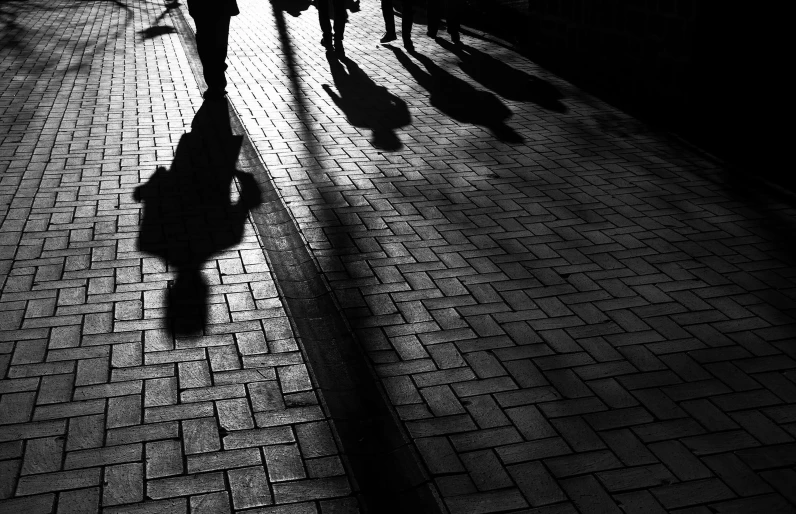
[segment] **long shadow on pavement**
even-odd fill
[[[410,54],[423,64],[425,71],[400,49],[389,45],[384,46],[393,51],[398,60],[421,86],[430,93],[430,104],[449,117],[460,122],[486,127],[496,138],[508,143],[522,143],[525,139],[512,128],[505,123],[512,115],[512,111],[493,93],[477,89],[465,81],[454,76],[439,66],[430,58],[415,51]]]
[[[345,114],[352,126],[372,129],[371,144],[376,148],[388,151],[399,150],[403,145],[394,130],[411,124],[411,118],[406,102],[391,93],[383,86],[377,85],[353,60],[346,58],[339,59],[331,52],[327,52],[327,57],[337,91],[336,94],[329,85],[322,85],[325,91]]]
[[[235,169],[243,137],[231,134],[227,102],[205,102],[194,117],[190,131],[181,137],[170,170],[159,167],[148,181],[134,191],[135,200],[143,203],[143,214],[138,243],[139,249],[162,258],[177,271],[176,279],[169,289],[167,309],[170,330],[175,334],[200,334],[207,322],[207,307],[208,287],[200,271],[211,256],[241,242],[248,211],[261,204],[261,190],[251,175]],[[238,180],[241,192],[236,202],[230,201],[233,178]]]
[[[465,45],[454,45],[437,37],[437,43],[453,53],[461,59],[459,66],[466,74],[490,90],[506,99],[534,103],[543,108],[555,112],[566,113],[568,108],[560,101],[564,96],[555,86],[544,80],[517,69],[510,65],[492,56],[473,47]]]

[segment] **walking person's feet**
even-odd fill
[[[405,48],[409,51],[414,51],[414,45],[411,39],[404,37],[403,40],[403,44]]]
[[[395,32],[393,31],[387,31],[384,35],[380,40],[380,43],[385,44],[383,43],[388,43],[396,40],[397,36]]]
[[[332,35],[330,34],[324,34],[321,41],[321,45],[327,49],[331,49],[333,45],[332,42]]]
[[[450,35],[452,43],[458,46],[459,45],[461,44],[460,33],[458,32],[451,32]]]
[[[345,52],[342,38],[339,39],[335,38],[334,43],[334,52],[339,56],[345,56]]]

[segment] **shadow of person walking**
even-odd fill
[[[544,80],[517,69],[491,55],[469,46],[463,44],[455,45],[437,37],[437,43],[453,53],[461,59],[459,66],[466,74],[493,92],[508,100],[534,103],[540,107],[554,112],[567,113],[567,107],[560,101],[564,96],[555,86]]]
[[[411,123],[411,117],[406,102],[388,91],[386,87],[377,85],[355,62],[347,58],[338,59],[332,52],[326,52],[337,93],[328,85],[324,84],[323,88],[339,108],[343,111],[351,125],[372,130],[371,144],[376,148],[387,151],[397,151],[403,146],[395,130],[407,126]]]
[[[465,81],[454,76],[434,63],[432,59],[415,51],[409,52],[426,67],[425,71],[400,49],[391,45],[384,46],[392,50],[398,60],[410,73],[420,86],[430,93],[430,104],[446,115],[459,122],[482,126],[488,129],[495,137],[507,143],[520,144],[525,139],[505,122],[514,114],[496,95],[490,92],[477,89]]]
[[[204,329],[207,319],[208,286],[200,271],[212,256],[241,242],[248,212],[262,202],[260,189],[252,175],[235,169],[242,142],[242,136],[232,135],[227,101],[205,101],[192,121],[191,131],[181,136],[170,170],[160,166],[146,183],[135,189],[133,199],[144,204],[138,242],[138,249],[164,259],[170,268],[176,268],[176,279],[169,289],[166,309],[168,326],[174,335],[200,334]],[[233,179],[237,179],[239,190],[237,201],[233,201],[234,191]]]

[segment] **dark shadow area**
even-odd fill
[[[400,49],[389,45],[384,45],[393,52],[398,60],[421,86],[429,92],[431,105],[456,121],[486,127],[496,138],[508,143],[522,143],[525,139],[505,123],[512,115],[512,111],[493,93],[477,89],[465,81],[454,76],[434,63],[432,59],[415,51],[410,54],[423,64],[425,71]]]
[[[403,146],[396,133],[396,129],[411,124],[411,118],[406,102],[389,92],[386,87],[377,85],[355,62],[347,58],[338,59],[333,52],[327,52],[326,56],[332,73],[337,94],[329,85],[324,84],[323,88],[339,108],[343,111],[351,125],[372,130],[371,144],[376,148],[388,151],[395,151]]]
[[[159,36],[176,32],[175,28],[171,26],[158,26],[153,26],[139,32],[143,37],[143,39],[152,39]]]
[[[193,119],[190,132],[181,137],[170,170],[159,167],[149,180],[134,191],[134,199],[144,204],[138,244],[140,250],[164,259],[171,268],[176,268],[177,278],[168,290],[167,313],[169,328],[175,336],[201,333],[206,324],[208,287],[200,271],[212,256],[241,242],[248,211],[261,203],[261,192],[253,176],[235,169],[243,137],[231,134],[227,101],[211,102],[206,101]],[[237,179],[240,193],[237,201],[232,202],[233,179]]]
[[[165,9],[153,22],[151,27],[139,32],[143,37],[143,39],[152,39],[159,36],[177,32],[174,27],[166,25],[162,26],[158,24],[168,15],[171,10],[178,8],[181,4],[177,1],[173,1],[166,4]]]
[[[294,17],[298,17],[300,14],[310,8],[313,4],[312,0],[270,0],[274,9],[288,14]]]
[[[475,48],[465,45],[456,45],[437,37],[436,42],[462,59],[459,66],[465,73],[485,87],[506,99],[525,102],[531,102],[547,110],[566,114],[568,108],[560,102],[564,95],[555,86],[544,80],[517,69],[502,61],[490,55]]]

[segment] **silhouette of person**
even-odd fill
[[[346,0],[315,0],[315,4],[318,11],[319,21],[323,35],[321,44],[328,49],[332,49],[332,42],[334,39],[334,50],[339,53],[344,53],[343,41],[345,26],[347,21]],[[329,14],[330,1],[332,5],[334,22],[334,33],[332,33],[332,26],[330,22],[330,12]]]
[[[229,30],[231,17],[240,14],[236,0],[187,0],[189,13],[194,20],[196,27],[196,38],[197,48],[203,69],[203,75],[208,88],[203,95],[204,99],[215,100],[223,98],[226,94],[226,81],[225,72],[227,68],[226,62]]]
[[[373,130],[371,144],[376,148],[388,151],[399,150],[402,145],[394,129],[409,125],[412,120],[405,102],[391,93],[383,86],[378,85],[360,69],[356,63],[349,59],[343,59],[345,66],[335,58],[328,58],[335,85],[339,95],[332,90],[329,85],[324,84],[323,88],[339,108],[343,111],[351,125]]]
[[[402,39],[405,47],[410,51],[414,48],[411,39],[411,33],[414,21],[415,5],[416,0],[402,0]],[[386,32],[379,42],[388,43],[397,39],[395,28],[393,4],[392,0],[381,0],[381,6]],[[427,0],[427,12],[428,20],[427,35],[432,38],[436,37],[441,22],[440,11],[440,0]],[[448,29],[454,42],[458,43],[460,39],[459,30],[459,24],[457,12],[453,7],[454,0],[447,0],[446,4],[448,20]]]
[[[430,104],[457,121],[486,127],[495,136],[504,142],[519,143],[525,139],[507,124],[506,120],[512,116],[512,111],[496,96],[491,92],[478,90],[467,82],[456,77],[438,66],[428,57],[417,52],[410,53],[422,63],[427,71],[423,70],[399,49],[388,45],[400,62],[420,85],[430,93]]]
[[[210,257],[241,242],[248,211],[262,202],[259,186],[251,175],[234,169],[243,137],[233,135],[230,128],[227,101],[205,101],[192,122],[192,130],[181,137],[170,170],[160,166],[146,183],[135,189],[133,198],[144,205],[138,241],[139,250],[163,258],[177,274],[174,284],[169,290],[167,301],[167,317],[174,334],[200,334],[206,324],[208,287],[200,271]],[[230,198],[233,179],[237,179],[240,188],[239,199],[233,203]]]

